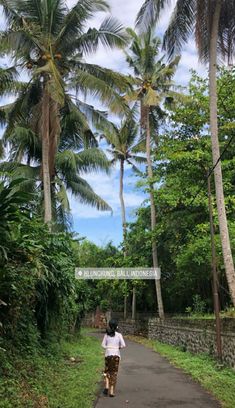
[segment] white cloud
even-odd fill
[[[118,191],[119,187],[118,174],[118,170],[110,177],[97,175],[89,175],[85,178],[92,186],[96,192],[102,196],[109,204],[112,207],[114,215],[120,214],[120,205]],[[199,64],[195,44],[191,39],[184,47],[179,67],[175,76],[175,83],[185,85],[190,78],[190,69],[193,68],[199,71],[200,74],[204,74],[205,68]],[[87,62],[98,64],[123,73],[128,73],[128,67],[123,52],[119,50],[110,50],[100,47],[96,54],[87,57]],[[137,13],[143,3],[143,0],[110,0],[111,10],[112,15],[120,20],[123,25],[127,27],[130,26],[134,27],[134,24]],[[72,211],[75,218],[96,218],[109,216],[108,212],[100,212],[92,208],[80,204],[72,198]],[[133,193],[134,181],[126,178],[125,183],[129,191],[125,193],[125,204],[128,209],[133,209],[141,204],[145,197],[139,193]],[[162,16],[157,27],[157,35],[163,34],[167,26],[175,1],[173,1],[171,8],[165,11]],[[93,25],[98,27],[103,19],[103,13],[99,13],[92,21]]]
[[[86,179],[92,187],[96,193],[102,197],[111,207],[113,211],[113,215],[120,215],[119,187],[119,174],[118,169],[115,169],[109,177],[109,175],[93,173],[86,176]],[[71,196],[71,208],[74,218],[90,218],[109,217],[111,212],[105,212],[99,211],[94,208],[82,204],[75,198]],[[136,180],[131,177],[126,176],[125,181],[125,185],[128,186],[128,190],[124,191],[124,198],[126,209],[133,209],[141,205],[145,197],[142,194],[133,192],[133,186]]]
[[[115,215],[120,215],[120,207],[118,190],[119,190],[118,170],[116,169],[110,177],[103,174],[91,174],[84,176],[98,194],[108,202],[113,209]],[[206,68],[200,64],[199,65],[195,44],[191,39],[183,48],[182,56],[179,67],[176,74],[175,79],[176,84],[181,84],[185,85],[188,81],[190,77],[189,69],[195,68],[202,76],[206,73]],[[87,58],[88,62],[101,65],[123,73],[127,73],[128,69],[123,52],[119,50],[108,50],[101,46],[96,54],[92,55]],[[137,13],[144,0],[108,0],[111,7],[111,14],[118,19],[126,27],[130,26],[133,27]],[[110,213],[98,211],[88,206],[83,205],[73,198],[71,198],[71,206],[74,219],[81,218],[89,219],[87,218],[109,217]],[[125,201],[127,209],[133,209],[141,204],[145,198],[143,194],[134,192],[134,186],[135,182],[134,178],[127,176],[125,180]],[[171,8],[165,10],[158,24],[156,33],[159,35],[163,34],[167,26],[175,1],[173,0]],[[104,13],[98,13],[88,25],[98,27],[103,20],[105,15]],[[76,0],[67,0],[68,7],[72,7],[76,2]]]
[[[186,85],[191,77],[190,69],[194,69],[198,71],[199,74],[203,76],[206,74],[207,70],[205,66],[199,63],[195,43],[193,39],[191,39],[184,45],[183,49],[180,64],[175,76],[175,82],[181,85]],[[100,46],[96,54],[90,55],[86,58],[89,63],[93,63],[121,72],[125,74],[129,72],[128,66],[125,60],[124,53],[120,50],[111,50]],[[126,27],[134,27],[135,19],[138,12],[144,0],[110,0],[109,3],[111,7],[111,14],[115,17]],[[175,4],[175,0],[172,0],[171,6],[165,9],[157,25],[156,31],[156,35],[162,36],[166,29]],[[94,26],[98,27],[102,21],[105,15],[104,13],[99,13],[89,22],[89,26]],[[67,3],[74,4],[76,0],[71,0]]]

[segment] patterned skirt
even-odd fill
[[[111,386],[115,386],[117,381],[117,377],[119,365],[120,357],[118,356],[113,355],[105,357],[105,368],[104,373],[107,377],[109,380],[109,385]]]

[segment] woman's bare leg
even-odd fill
[[[106,374],[105,381],[105,388],[108,389],[109,389],[109,379]]]
[[[114,395],[114,387],[112,384],[110,387],[110,395]]]

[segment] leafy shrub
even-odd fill
[[[84,309],[80,304],[80,299],[83,295],[78,284],[75,280],[75,256],[73,248],[73,240],[70,233],[51,233],[43,222],[34,215],[28,204],[28,196],[16,189],[20,185],[19,181],[8,185],[0,184],[0,197],[5,196],[5,206],[0,204],[0,230],[1,248],[5,248],[1,251],[0,264],[0,331],[1,339],[0,348],[9,350],[9,343],[13,347],[30,351],[43,340],[59,339],[66,333],[79,326],[79,321]]]

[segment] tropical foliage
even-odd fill
[[[191,34],[194,34],[200,59],[205,62],[209,62],[209,95],[211,143],[217,207],[220,231],[220,237],[222,246],[225,269],[230,292],[235,307],[235,271],[228,226],[225,202],[219,140],[218,113],[218,97],[216,76],[219,59],[226,60],[230,63],[233,59],[234,55],[234,27],[235,19],[234,14],[231,14],[235,7],[235,1],[218,1],[202,0],[189,2],[185,0],[177,0],[173,14],[168,27],[164,36],[164,46],[170,57],[181,50],[182,46],[189,38]],[[157,22],[164,7],[170,3],[166,0],[146,0],[143,5],[137,17],[137,26],[153,27]]]
[[[165,317],[164,313],[213,313],[213,299],[211,283],[211,241],[208,204],[208,176],[210,172],[214,222],[219,294],[223,311],[233,305],[235,290],[233,259],[235,248],[235,147],[234,143],[235,119],[235,70],[231,63],[234,52],[234,1],[176,1],[174,12],[162,40],[155,35],[155,28],[162,11],[170,2],[162,0],[146,0],[137,16],[136,32],[131,28],[126,29],[114,18],[108,15],[110,8],[106,0],[78,0],[70,9],[65,0],[0,0],[0,6],[4,13],[5,25],[0,33],[1,66],[0,71],[0,122],[3,132],[0,141],[0,374],[7,378],[8,392],[3,391],[4,402],[11,391],[11,369],[17,355],[30,360],[40,354],[54,356],[53,346],[60,347],[60,341],[75,334],[86,312],[93,311],[98,307],[104,312],[111,309],[127,316],[131,308],[135,318],[135,310]],[[101,247],[72,231],[71,201],[92,206],[101,211],[112,211],[111,205],[102,198],[102,193],[89,185],[87,175],[96,172],[104,172],[108,175],[118,168],[120,208],[122,218],[123,240],[118,247],[111,242]],[[161,266],[161,281],[132,281],[110,280],[82,281],[75,279],[75,267],[152,267]],[[209,62],[209,77],[201,78],[193,70],[189,84],[183,88],[176,85],[174,79],[183,46],[194,33],[200,57],[204,63]],[[89,62],[87,58],[96,52],[100,44],[109,49],[122,48],[129,68],[128,76]],[[130,220],[125,207],[126,167],[137,175],[136,189],[143,195],[143,204],[136,209],[135,217]],[[90,27],[93,18],[101,11],[106,16],[98,29]],[[216,62],[223,62],[226,58],[229,64],[225,67],[218,67]],[[22,368],[19,383],[24,385],[25,376]],[[13,391],[15,401],[19,398]]]
[[[140,115],[141,133],[145,141],[145,147],[147,162],[147,168],[149,195],[151,206],[151,229],[153,233],[156,226],[156,221],[157,215],[154,200],[153,171],[151,152],[151,146],[157,145],[159,128],[164,115],[161,105],[164,101],[170,97],[170,89],[172,85],[172,79],[179,61],[178,56],[168,65],[164,63],[164,56],[158,59],[159,54],[160,40],[154,36],[153,31],[150,27],[146,32],[139,36],[132,30],[129,29],[132,41],[127,57],[127,61],[129,65],[134,71],[135,79],[134,77],[135,88],[127,96],[128,99],[139,102],[140,108]],[[160,278],[155,281],[158,305],[158,312],[161,318],[164,318],[164,308],[162,299]],[[152,248],[153,268],[159,268],[156,239],[152,233]]]
[[[199,77],[193,73],[189,86],[187,95],[176,102],[169,113],[171,120],[169,126],[165,127],[159,138],[158,148],[155,152],[154,169],[154,182],[158,187],[154,193],[158,217],[158,221],[155,231],[159,260],[162,270],[163,297],[165,306],[168,311],[184,313],[187,307],[194,308],[194,296],[199,295],[206,303],[205,309],[209,311],[213,310],[211,287],[211,273],[210,234],[207,189],[207,179],[208,169],[212,169],[212,161],[208,128],[209,119],[208,80]],[[234,143],[229,143],[229,136],[233,135],[234,114],[233,109],[233,94],[234,70],[223,69],[218,77],[219,97],[218,104],[219,108],[221,145],[224,152],[222,163],[225,184],[225,197],[232,249],[235,250],[234,199]],[[149,266],[151,261],[151,240],[150,207],[145,205],[137,211],[137,221],[129,225],[127,237],[128,252],[137,265],[147,261]],[[213,199],[217,253],[217,265],[219,273],[221,307],[226,309],[230,304],[230,298],[227,285],[219,234],[219,230],[215,199]],[[139,183],[141,188],[145,187],[145,180]],[[213,197],[215,197],[215,192],[213,187]]]
[[[123,76],[112,71],[84,61],[84,56],[95,52],[100,42],[109,48],[124,46],[127,38],[122,26],[113,17],[107,17],[101,25],[99,29],[85,28],[87,23],[96,12],[109,10],[108,4],[103,0],[92,1],[88,0],[79,0],[72,9],[68,9],[64,0],[56,1],[9,1],[5,0],[1,2],[3,7],[8,26],[6,31],[1,33],[1,40],[5,46],[6,51],[15,59],[21,71],[28,69],[29,82],[22,85],[17,98],[13,104],[2,109],[7,115],[7,127],[5,133],[5,140],[9,142],[17,159],[21,162],[26,156],[28,161],[33,161],[35,152],[41,162],[40,177],[43,183],[44,218],[47,223],[52,221],[52,202],[55,201],[53,186],[57,185],[59,196],[63,195],[64,186],[61,180],[56,183],[56,163],[58,159],[56,155],[61,142],[66,150],[71,143],[74,149],[78,149],[85,144],[87,148],[95,140],[86,117],[90,116],[92,125],[107,122],[104,112],[95,111],[93,107],[85,103],[81,96],[90,94],[99,98],[102,103],[107,103],[112,111],[119,112],[126,107],[119,93],[125,89],[128,83]],[[74,184],[73,192],[78,195],[84,200],[104,209],[109,208],[93,194],[92,190],[79,179],[79,175],[74,172],[67,184]]]

